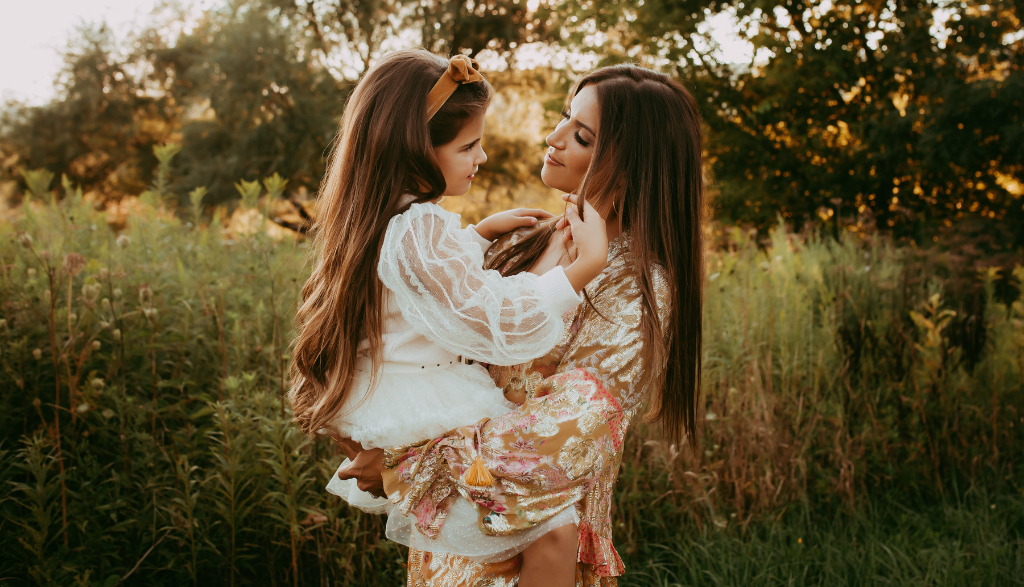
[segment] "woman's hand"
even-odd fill
[[[579,255],[565,271],[567,277],[577,293],[601,273],[607,265],[608,247],[607,229],[604,220],[588,202],[584,201],[584,214],[582,218],[577,211],[578,203],[578,196],[574,194],[564,194],[562,198],[571,204],[567,209],[564,217],[558,221],[556,228],[564,230],[563,239],[567,241],[571,239],[575,245]]]
[[[506,233],[521,227],[534,226],[542,219],[550,218],[554,215],[544,210],[519,208],[498,213],[486,218],[476,225],[475,229],[480,236],[487,240],[493,240]]]

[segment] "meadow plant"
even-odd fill
[[[362,515],[322,489],[342,458],[334,444],[300,435],[283,400],[295,308],[308,271],[306,243],[300,239],[271,239],[261,230],[233,234],[221,228],[227,212],[217,207],[205,223],[202,191],[192,192],[185,224],[169,209],[166,177],[120,235],[108,229],[102,215],[65,180],[60,200],[48,191],[53,177],[26,172],[32,196],[0,231],[0,584],[119,585],[396,585],[403,581],[403,549],[382,539],[383,519]],[[898,496],[904,503],[941,505],[966,494],[1006,500],[1021,488],[1024,364],[1024,299],[1000,300],[994,293],[995,274],[986,274],[985,352],[970,364],[946,334],[953,315],[939,283],[915,278],[904,250],[883,239],[797,237],[779,227],[767,243],[737,229],[725,235],[709,266],[700,453],[663,443],[655,425],[640,426],[628,436],[615,504],[616,541],[628,562],[655,584],[687,583],[680,569],[719,553],[794,552],[787,529],[779,539],[761,521],[781,519],[795,532],[813,532],[809,520],[844,512],[851,518],[884,497]],[[239,183],[246,207],[283,194],[284,179]],[[765,570],[722,565],[711,570],[727,583]],[[876,553],[860,553],[879,570],[887,563]],[[1006,268],[1017,283],[1024,283],[1024,269]],[[1005,534],[1019,537],[1019,523],[1006,522]],[[677,556],[663,548],[697,549]],[[1021,568],[1012,553],[1000,559]],[[860,534],[835,534],[852,542]]]

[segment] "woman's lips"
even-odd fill
[[[553,158],[550,154],[546,154],[544,160],[545,164],[556,166],[563,166],[562,164]]]

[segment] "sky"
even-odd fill
[[[62,65],[60,53],[78,26],[106,21],[118,37],[123,37],[136,25],[142,25],[160,0],[0,0],[0,104],[12,99],[35,105],[46,103],[55,96],[54,81]],[[745,40],[738,37],[727,15],[717,15],[712,27],[725,59],[731,62],[750,62],[750,46]]]
[[[35,104],[45,103],[55,95],[53,82],[62,65],[60,53],[78,25],[100,22],[105,19],[119,36],[127,33],[134,22],[142,22],[156,5],[158,0],[0,0],[0,91],[0,103],[7,99],[16,99]]]

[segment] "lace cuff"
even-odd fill
[[[583,300],[582,296],[576,293],[561,266],[557,266],[538,278],[538,284],[542,298],[546,300],[550,307],[560,316],[571,310],[575,309]]]
[[[471,224],[464,230],[469,236],[472,241],[479,245],[482,253],[486,255],[487,251],[493,243],[493,241],[487,240],[478,233],[474,224]]]

